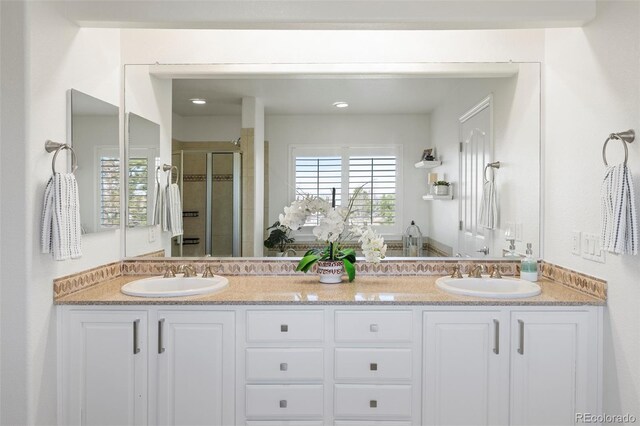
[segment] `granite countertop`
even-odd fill
[[[299,276],[228,276],[229,286],[213,294],[196,296],[165,298],[151,298],[127,296],[120,292],[121,285],[145,277],[138,275],[125,275],[56,299],[56,305],[279,305],[284,304],[303,305],[495,305],[563,306],[606,305],[605,301],[582,293],[544,278],[538,282],[542,288],[542,293],[535,297],[515,299],[495,299],[453,295],[437,288],[435,282],[438,276],[358,276],[353,283],[344,282],[337,285],[319,284],[317,275]]]

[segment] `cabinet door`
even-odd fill
[[[576,412],[588,412],[587,395],[588,380],[587,361],[589,347],[588,340],[588,312],[513,312],[511,322],[511,362],[512,366],[511,391],[511,423],[515,425],[574,425]]]
[[[65,424],[84,425],[141,425],[147,423],[147,312],[129,311],[94,311],[69,311],[65,319],[63,342],[63,394]]]
[[[423,381],[424,385],[423,422],[429,425],[495,425],[506,424],[508,420],[508,345],[505,344],[508,338],[508,321],[501,321],[502,314],[498,312],[434,312],[424,314],[424,362]]]
[[[158,311],[158,338],[158,423],[164,425],[225,425],[234,424],[235,388],[234,345],[235,347],[234,312],[203,312]]]

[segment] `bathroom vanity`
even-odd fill
[[[60,391],[59,424],[91,424],[334,425],[574,424],[576,412],[601,412],[602,319],[603,301],[543,279],[541,295],[526,299],[499,300],[450,295],[435,288],[435,276],[387,277],[359,277],[355,283],[328,287],[315,283],[316,277],[285,277],[231,276],[229,287],[220,293],[205,296],[165,299],[136,298],[120,294],[120,286],[138,277],[123,276],[58,299]]]

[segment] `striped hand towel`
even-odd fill
[[[179,235],[183,235],[183,227],[182,212],[180,191],[178,185],[174,183],[169,185],[167,188],[166,199],[166,212],[168,220],[168,229],[171,233],[171,238]]]
[[[41,253],[52,253],[55,260],[66,260],[70,258],[74,259],[82,256],[81,229],[77,181],[72,173],[55,173],[48,182],[45,190],[41,224]]]
[[[638,255],[638,229],[634,189],[632,176],[625,163],[614,166],[607,166],[601,188],[601,244],[603,249],[612,253]]]
[[[484,182],[480,211],[479,225],[484,228],[489,229],[495,229],[497,222],[497,206],[495,184],[493,180]]]

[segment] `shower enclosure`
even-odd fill
[[[241,235],[242,230],[241,215],[242,154],[236,151],[211,151],[179,150],[172,153],[172,164],[178,165],[180,175],[178,180],[182,196],[184,235],[173,238],[171,256],[200,257],[209,255],[219,257],[241,256]]]

